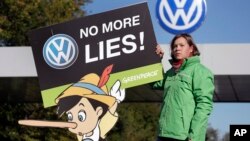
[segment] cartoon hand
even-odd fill
[[[120,89],[121,83],[118,79],[113,86],[111,88],[109,94],[114,97],[115,97],[118,103],[122,102],[124,100],[125,96],[125,89]]]

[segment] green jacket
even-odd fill
[[[175,72],[173,68],[167,71],[164,75],[164,79],[153,84],[153,88],[164,89],[163,102],[159,122],[159,136],[173,138],[181,140],[185,140],[187,137],[193,141],[205,141],[205,136],[207,127],[208,119],[213,107],[213,101],[212,101],[214,90],[214,81],[213,74],[204,66],[200,62],[199,56],[195,56],[184,60],[182,65],[179,70],[180,71]]]

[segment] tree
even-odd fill
[[[230,141],[230,136],[229,132],[228,132],[224,134],[221,141]]]
[[[108,133],[107,138],[107,140],[112,141],[142,141],[151,141],[156,140],[157,136],[157,132],[158,120],[160,112],[160,108],[161,104],[159,103],[123,103],[118,107],[118,111],[119,117],[118,122],[112,130],[112,131]]]
[[[1,98],[0,111],[0,140],[13,140],[17,141],[24,140],[28,140],[37,141],[41,140],[50,141],[50,140],[61,141],[76,140],[74,135],[73,135],[66,129],[50,129],[21,126],[17,124],[17,120],[26,118],[33,119],[60,120],[66,120],[65,117],[59,119],[59,118],[56,114],[56,109],[52,108],[44,109],[41,103],[18,103],[8,98],[9,94],[14,94],[18,100],[29,98],[33,95],[36,95],[38,85],[33,84],[38,80],[27,79],[29,83],[25,83],[27,80],[17,79],[7,79],[0,81]],[[81,7],[92,0],[0,0],[0,45],[16,46],[25,45],[29,45],[27,34],[30,30],[70,20],[77,17],[84,16],[85,12],[81,10]],[[22,87],[23,92],[25,92],[27,97],[21,97],[18,94],[18,87]]]
[[[42,141],[40,140],[47,141],[61,141],[76,140],[75,136],[68,131],[67,129],[47,128],[43,128],[24,126],[18,125],[17,121],[21,119],[27,118],[30,119],[37,119],[60,121],[66,121],[66,117],[59,118],[57,114],[56,113],[56,107],[44,109],[45,108],[41,105],[43,104],[35,103],[15,103],[11,104],[3,103],[5,104],[0,104],[0,122],[1,120],[0,129],[0,140],[21,141],[25,140],[26,141]]]
[[[47,26],[58,23],[62,22],[67,21],[76,17],[84,16],[85,12],[80,8],[87,3],[91,2],[93,0],[0,0],[0,39],[1,43],[5,43],[6,45],[11,46],[29,45],[27,34],[28,31],[41,27]]]
[[[211,125],[209,125],[207,129],[206,137],[206,141],[218,141],[218,130],[211,127]]]

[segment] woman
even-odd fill
[[[192,141],[205,141],[205,137],[206,133],[208,118],[212,110],[214,87],[214,82],[213,73],[200,63],[199,54],[200,56],[198,49],[191,36],[187,34],[181,34],[175,36],[171,42],[171,55],[172,59],[170,61],[172,68],[167,71],[164,75],[164,79],[153,84],[153,88],[162,89],[164,90],[163,101],[159,122],[159,126],[158,141],[177,141],[181,140]],[[156,48],[156,53],[161,57],[165,54],[158,44]]]

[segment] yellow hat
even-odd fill
[[[97,74],[91,73],[92,74],[88,74],[81,78],[79,82],[73,84],[69,87],[56,98],[56,103],[58,103],[60,99],[65,97],[72,96],[81,96],[87,98],[93,99],[108,105],[110,108],[114,103],[116,99],[115,98],[115,97],[108,95],[108,91],[106,85],[105,85],[100,88],[97,86],[99,82],[100,78]]]

